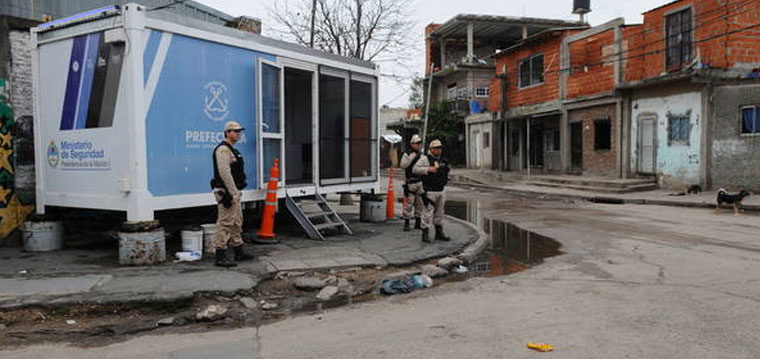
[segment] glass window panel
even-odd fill
[[[539,55],[532,58],[531,62],[532,62],[531,68],[532,74],[532,84],[536,84],[544,82],[544,72],[543,59],[543,55]]]
[[[281,139],[264,138],[263,141],[263,168],[266,170],[264,176],[264,182],[269,181],[269,170],[273,165],[275,158],[281,159]],[[282,180],[282,175],[280,175],[279,179]]]
[[[264,63],[262,65],[262,114],[263,132],[272,133],[280,133],[280,68]]]
[[[319,84],[320,136],[320,179],[328,179],[345,178],[345,148],[346,144],[345,131],[345,79],[331,76],[321,75]]]
[[[753,118],[755,113],[756,113],[755,108],[743,108],[742,111],[742,133],[753,133],[753,122],[755,122]]]
[[[753,133],[760,133],[760,107],[755,107],[754,125],[753,129]]]
[[[371,172],[372,140],[372,84],[359,81],[351,81],[351,85],[350,89],[351,93],[350,122],[350,173],[351,177],[365,177],[373,175]]]
[[[530,62],[529,60],[525,60],[520,63],[519,68],[519,73],[520,87],[530,86]]]

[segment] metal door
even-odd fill
[[[583,171],[583,149],[582,126],[582,122],[570,123],[570,131],[571,153],[571,170],[576,171]]]
[[[655,161],[656,151],[655,153],[656,146],[655,141],[656,119],[652,117],[645,117],[640,119],[639,142],[639,173],[654,174],[655,172]]]

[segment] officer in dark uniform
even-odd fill
[[[225,139],[213,151],[214,177],[211,182],[211,186],[218,204],[217,228],[215,233],[214,244],[216,251],[215,265],[222,267],[233,267],[238,264],[227,257],[227,249],[230,244],[234,251],[234,256],[236,261],[252,259],[254,257],[244,250],[241,236],[243,219],[241,201],[242,189],[246,187],[246,176],[244,170],[244,160],[242,155],[234,146],[240,139],[244,128],[234,121],[230,121],[224,126]]]

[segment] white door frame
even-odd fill
[[[652,113],[638,115],[638,139],[637,143],[638,147],[638,154],[637,173],[656,175],[657,169],[657,130],[658,122],[657,115]],[[643,125],[644,121],[652,121],[652,151],[651,158],[652,162],[651,169],[651,173],[642,169],[642,162],[644,158],[643,153],[643,144],[644,138],[643,133],[644,129]]]
[[[293,185],[297,187],[308,186],[310,187],[318,183],[319,173],[319,95],[318,91],[319,72],[319,68],[317,64],[310,63],[287,58],[280,58],[278,62],[283,68],[283,98],[282,102],[283,106],[283,125],[284,123],[284,88],[285,84],[284,79],[284,72],[286,68],[290,68],[300,70],[311,72],[312,118],[311,129],[312,127],[312,184],[306,184],[305,183]],[[284,137],[283,139],[283,152],[284,150]],[[284,151],[282,156],[285,156]]]
[[[280,154],[279,159],[280,181],[277,183],[280,188],[284,186],[286,177],[285,168],[284,135],[284,71],[283,66],[276,62],[260,58],[257,66],[258,76],[258,121],[256,122],[258,125],[258,162],[261,173],[261,188],[265,190],[269,177],[269,168],[266,168],[267,164],[263,163],[264,159],[263,155],[264,149],[263,143],[265,139],[280,139]],[[263,114],[263,86],[262,69],[265,64],[277,68],[279,72],[279,121],[280,129],[279,133],[269,133],[264,131]]]

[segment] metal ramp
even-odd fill
[[[292,197],[288,194],[286,197],[286,205],[289,211],[295,218],[311,239],[325,240],[323,232],[327,233],[332,232],[337,232],[345,234],[352,235],[352,232],[346,223],[329,205],[324,197],[315,190],[314,196],[298,197]]]

